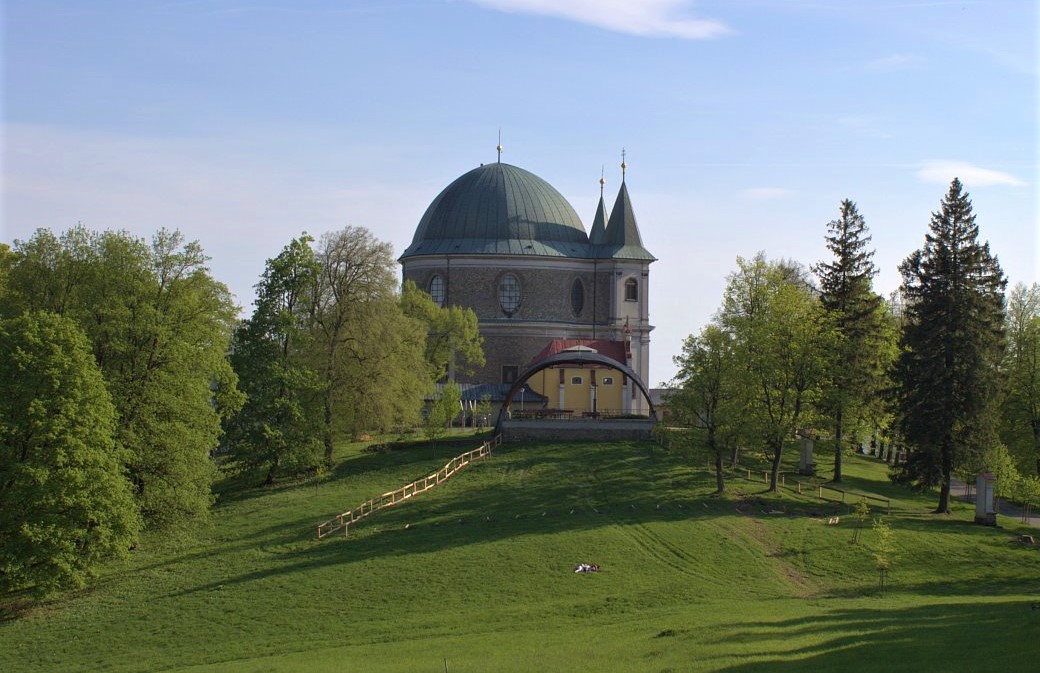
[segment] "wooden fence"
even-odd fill
[[[343,529],[345,537],[349,535],[350,526],[377,511],[400,503],[418,494],[426,491],[442,483],[471,462],[490,456],[494,448],[502,442],[500,434],[473,450],[452,458],[443,468],[428,476],[412,482],[398,489],[367,500],[354,509],[345,512],[317,526],[317,538],[321,539]]]
[[[831,491],[840,494],[840,501],[844,504],[848,504],[848,497],[851,496],[860,500],[869,500],[884,504],[887,514],[891,514],[891,504],[890,499],[863,493],[853,491],[849,491],[831,486],[819,484],[814,487],[818,490],[818,498],[828,500],[824,495],[824,490]],[[778,476],[778,487],[786,487],[785,476],[781,472]],[[791,488],[801,494],[802,492],[802,483],[799,481],[794,481],[794,486]],[[745,468],[748,481],[757,481],[753,477],[753,470]],[[769,471],[762,471],[763,482],[769,484]],[[712,467],[710,463],[708,467]]]
[[[842,503],[847,504],[847,496],[851,496],[863,500],[869,500],[878,502],[884,504],[887,514],[891,514],[891,503],[889,499],[878,496],[846,490],[830,486],[822,485],[818,485],[818,497],[822,499],[828,499],[824,497],[824,490],[832,491],[840,494]]]

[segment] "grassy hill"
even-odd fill
[[[930,515],[935,498],[915,496],[888,483],[884,464],[858,456],[846,462],[847,487],[892,498],[896,552],[887,593],[879,594],[872,550],[876,537],[868,527],[854,546],[848,506],[820,501],[814,493],[766,495],[762,484],[733,476],[726,497],[712,499],[713,478],[702,463],[649,444],[505,444],[490,461],[472,465],[441,487],[364,521],[346,538],[314,540],[315,524],[329,516],[435,470],[478,441],[458,445],[371,452],[356,444],[343,448],[338,469],[322,483],[302,482],[262,490],[225,482],[210,528],[190,540],[147,539],[128,566],[112,567],[92,588],[0,622],[0,671],[451,671],[884,671],[1030,670],[1040,658],[1040,552],[1012,541],[1019,525],[1004,518],[1000,530],[974,526],[966,504],[949,517]],[[598,563],[600,573],[581,575],[571,572],[576,562]]]

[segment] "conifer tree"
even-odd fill
[[[881,385],[883,360],[881,347],[884,333],[881,297],[872,290],[872,279],[878,272],[872,260],[874,252],[866,247],[871,239],[864,220],[851,200],[846,199],[841,202],[839,218],[828,223],[827,247],[833,255],[832,261],[819,263],[812,268],[820,283],[820,299],[835,335],[831,354],[829,380],[821,400],[821,408],[832,424],[834,444],[833,482],[842,482],[842,458],[844,451],[845,431],[849,423]]]
[[[995,423],[1000,361],[1004,346],[1003,309],[1006,280],[996,257],[991,254],[988,243],[981,243],[970,200],[958,179],[954,179],[937,213],[933,213],[924,246],[910,255],[899,267],[903,277],[901,292],[905,299],[902,350],[896,370],[902,433],[912,451],[901,478],[923,488],[941,487],[936,512],[949,513],[950,479],[957,462],[995,442]]]

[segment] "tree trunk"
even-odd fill
[[[723,474],[723,459],[721,451],[715,451],[714,457],[716,478],[717,494],[723,494],[725,489]]]
[[[1033,424],[1034,446],[1037,452],[1036,467],[1038,476],[1040,476],[1040,420],[1034,420]]]
[[[325,389],[323,398],[324,410],[324,419],[323,438],[326,468],[331,469],[333,465],[333,456],[334,452],[332,424],[333,414],[333,389],[334,369],[336,361],[336,340],[338,333],[338,329],[333,335],[326,363],[325,380]]]
[[[941,448],[941,478],[939,502],[935,513],[946,514],[951,513],[950,506],[950,488],[952,472],[952,448],[949,444],[949,440],[945,440]]]
[[[843,410],[839,407],[836,413],[835,422],[835,451],[833,477],[833,483],[842,483],[842,452],[843,430]]]
[[[779,439],[773,447],[773,455],[770,474],[770,485],[768,490],[771,492],[778,492],[778,479],[781,462],[783,439]]]
[[[325,454],[325,462],[327,467],[331,468],[333,464],[333,455],[334,451],[333,444],[332,419],[333,418],[332,399],[332,393],[330,389],[324,396],[324,422],[323,435]]]
[[[731,456],[731,467],[736,468],[739,463],[739,450],[740,450],[738,445],[734,445],[732,449]],[[1038,469],[1040,469],[1040,460],[1038,460]]]

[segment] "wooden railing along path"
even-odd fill
[[[442,468],[429,476],[414,481],[398,489],[367,500],[354,509],[345,512],[317,526],[317,537],[321,539],[343,529],[345,537],[349,535],[349,529],[351,525],[377,511],[400,503],[418,494],[426,491],[442,483],[471,462],[490,456],[494,448],[502,442],[500,434],[475,449],[455,457]]]
[[[807,487],[818,490],[818,498],[825,500],[830,499],[824,496],[824,491],[831,491],[840,494],[840,501],[844,504],[848,504],[847,497],[852,496],[861,500],[870,500],[883,504],[887,513],[891,515],[891,499],[873,495],[844,489],[824,484],[811,485]],[[778,487],[786,488],[785,477],[782,472],[778,477]],[[803,483],[795,480],[793,489],[801,495]],[[753,471],[748,468],[741,468],[747,471],[747,481],[758,481],[753,478]],[[763,471],[763,482],[769,484],[769,471]],[[709,468],[713,467],[709,462]]]

